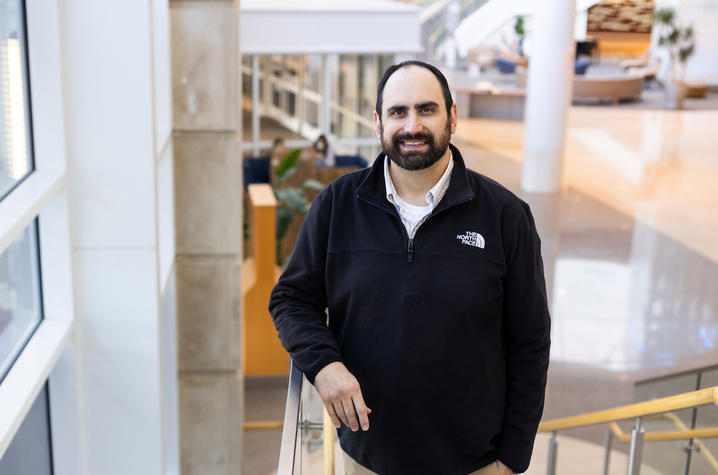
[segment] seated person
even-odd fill
[[[315,155],[317,166],[317,168],[328,167],[335,167],[335,157],[333,152],[329,146],[326,136],[322,134],[317,139],[314,143],[313,147],[315,151]]]

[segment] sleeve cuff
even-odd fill
[[[334,362],[342,362],[341,358],[338,355],[332,354],[321,357],[316,363],[315,361],[310,367],[303,371],[305,376],[310,383],[310,384],[314,385],[316,376],[324,367]]]

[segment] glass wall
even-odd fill
[[[33,169],[30,142],[29,101],[28,97],[26,50],[23,4],[17,0],[0,0],[0,199],[4,196]]]

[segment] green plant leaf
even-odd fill
[[[302,212],[303,209],[306,203],[306,196],[303,190],[299,188],[288,188],[285,197],[287,205],[298,212]]]
[[[302,188],[307,189],[311,189],[320,191],[324,188],[324,184],[316,180],[312,179],[306,179],[302,184]]]
[[[667,40],[671,45],[676,44],[679,38],[680,34],[680,30],[674,28],[669,34],[667,38]]]
[[[692,43],[691,45],[685,48],[681,48],[679,51],[679,58],[681,62],[686,62],[689,57],[693,54],[694,50],[694,46]]]
[[[301,153],[301,149],[297,148],[289,152],[280,162],[280,163],[275,170],[275,175],[281,180],[282,177],[288,170],[297,165],[298,160]]]
[[[284,173],[275,180],[275,184],[277,184],[281,183],[290,177],[294,174],[299,170],[299,165],[295,165],[282,172]]]
[[[286,194],[287,196],[287,189],[274,189],[275,195],[277,199],[278,204],[285,205],[287,201]]]
[[[672,8],[662,8],[654,12],[654,19],[656,23],[668,25],[672,24],[676,14],[675,10]]]

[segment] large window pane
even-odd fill
[[[37,225],[34,221],[0,256],[0,383],[38,324],[42,316],[40,289],[37,232]]]
[[[48,475],[52,474],[52,461],[49,415],[48,393],[47,384],[45,384],[5,453],[0,459],[0,474],[5,475]]]
[[[30,172],[33,167],[29,141],[30,132],[25,44],[24,23],[22,2],[17,0],[0,0],[0,199],[5,196],[10,189]]]

